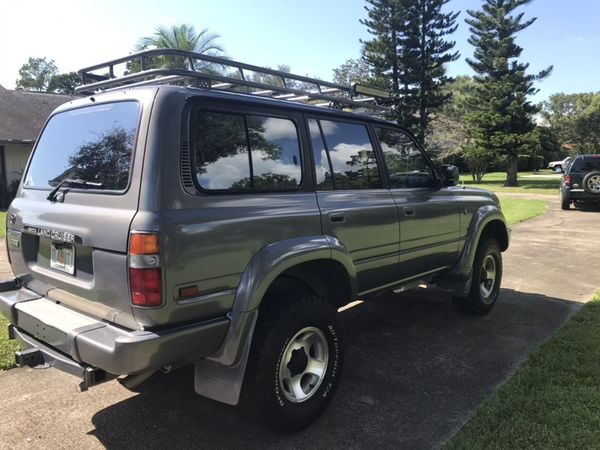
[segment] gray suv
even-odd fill
[[[502,277],[502,253],[509,246],[509,232],[495,194],[459,185],[456,167],[436,168],[411,135],[393,123],[334,109],[301,104],[289,96],[299,95],[289,81],[265,91],[264,83],[247,82],[244,93],[226,92],[222,75],[207,86],[203,74],[189,67],[174,71],[176,76],[203,79],[203,86],[115,86],[113,76],[92,78],[90,91],[99,86],[109,89],[63,105],[51,114],[33,151],[17,195],[8,212],[7,247],[15,279],[0,284],[0,310],[10,319],[10,336],[23,344],[15,359],[20,366],[50,365],[79,377],[81,390],[114,378],[132,389],[158,370],[193,364],[196,391],[203,396],[236,405],[241,397],[281,428],[296,429],[309,425],[327,407],[341,379],[345,348],[336,310],[352,301],[380,292],[428,283],[452,292],[455,306],[464,313],[484,314],[494,307]],[[147,53],[128,56],[142,58],[143,85],[149,77],[173,77],[161,69],[143,69]],[[363,105],[356,89],[350,101],[334,96],[336,102]],[[322,102],[325,89],[320,86],[305,95]]]

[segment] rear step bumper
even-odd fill
[[[44,363],[82,378],[85,384],[86,377],[104,376],[98,370],[115,375],[127,375],[140,373],[181,362],[190,361],[213,353],[220,347],[229,326],[229,320],[225,318],[158,331],[128,330],[80,313],[41,296],[25,288],[19,288],[18,282],[0,283],[0,312],[7,316],[11,323],[9,334],[20,341],[28,351],[19,353],[16,357],[21,365],[38,365],[41,358]],[[95,384],[93,379],[89,379],[90,385]]]
[[[28,349],[15,352],[15,362],[18,367],[31,367],[50,366],[80,378],[79,389],[82,392],[93,386],[115,378],[115,375],[110,374],[101,369],[96,368],[83,364],[81,364],[34,339],[30,336],[16,329],[13,325],[9,325],[9,335],[12,339],[16,339]]]

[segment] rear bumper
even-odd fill
[[[590,193],[583,189],[570,189],[563,191],[563,196],[569,200],[578,201],[600,201],[600,194],[594,194]]]
[[[75,375],[83,376],[89,368],[97,368],[115,375],[128,375],[144,372],[180,362],[190,361],[213,353],[220,347],[229,326],[229,320],[225,318],[158,331],[128,330],[77,312],[38,295],[25,288],[18,288],[8,283],[0,283],[0,312],[7,316],[11,322],[10,335],[19,340],[25,347],[40,350],[35,356],[43,358],[43,362]]]

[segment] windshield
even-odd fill
[[[140,107],[138,102],[130,101],[91,106],[58,113],[50,119],[40,138],[24,181],[24,188],[53,188],[66,179],[78,179],[102,184],[105,190],[123,190],[127,188],[135,138],[137,133]]]

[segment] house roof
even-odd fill
[[[50,113],[58,106],[78,97],[59,94],[13,90],[9,90],[0,86],[0,142],[28,142],[36,140],[41,129]]]

